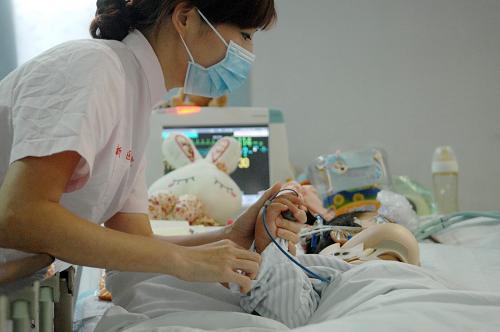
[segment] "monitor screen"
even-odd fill
[[[259,191],[264,190],[269,187],[270,182],[269,171],[269,128],[266,126],[243,126],[231,127],[225,126],[223,127],[163,127],[162,136],[164,141],[171,132],[181,133],[192,139],[200,154],[204,157],[208,154],[209,149],[213,146],[218,139],[225,136],[231,136],[240,142],[242,149],[239,163],[237,169],[230,175],[234,181],[238,184],[244,195],[256,195]]]

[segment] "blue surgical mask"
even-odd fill
[[[227,47],[226,55],[223,60],[207,68],[196,63],[183,38],[180,36],[188,54],[190,59],[186,74],[184,86],[184,92],[188,94],[209,97],[213,98],[221,96],[233,91],[242,85],[248,77],[252,64],[255,59],[255,55],[231,40],[228,44],[225,40],[215,28],[198,9],[200,15]]]

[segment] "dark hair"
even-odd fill
[[[198,8],[207,18],[213,24],[225,23],[235,25],[242,29],[252,28],[267,29],[276,21],[276,12],[273,0],[97,0],[97,8],[95,16],[90,26],[90,33],[93,38],[117,40],[121,41],[132,29],[137,29],[144,33],[157,28],[165,17],[171,15],[178,4],[184,2],[191,6]]]

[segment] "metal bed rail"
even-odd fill
[[[53,277],[40,281],[34,281],[30,285],[14,289],[13,282],[29,275],[25,265],[21,262],[16,266],[15,261],[0,266],[0,295],[0,332],[29,332],[33,331],[48,332],[65,332],[72,331],[74,298],[76,293],[75,280],[75,268],[71,266],[65,270],[57,273]],[[41,268],[35,265],[32,269],[32,273]]]

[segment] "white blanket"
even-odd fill
[[[400,263],[379,261],[364,264],[345,272],[325,290],[320,305],[307,326],[294,330],[301,331],[424,331],[500,331],[500,292],[474,290],[473,283],[451,282],[426,269]],[[235,331],[270,331],[287,330],[286,326],[269,319],[242,313],[238,305],[238,295],[216,284],[191,284],[168,277],[155,275],[117,273],[111,279],[111,286],[117,305],[108,310],[95,331],[203,331],[212,330]],[[493,262],[498,265],[500,258]],[[498,275],[491,277],[498,280]]]
[[[319,306],[308,325],[293,331],[305,331],[384,331],[500,331],[500,222],[479,218],[452,227],[436,237],[446,245],[420,244],[422,268],[391,262],[371,262],[345,272],[325,290]],[[95,331],[180,331],[184,332],[203,331],[272,331],[289,330],[282,324],[272,320],[243,313],[239,306],[239,294],[229,291],[217,284],[188,283],[166,276],[132,273],[116,273],[108,281],[117,305],[108,310]]]

